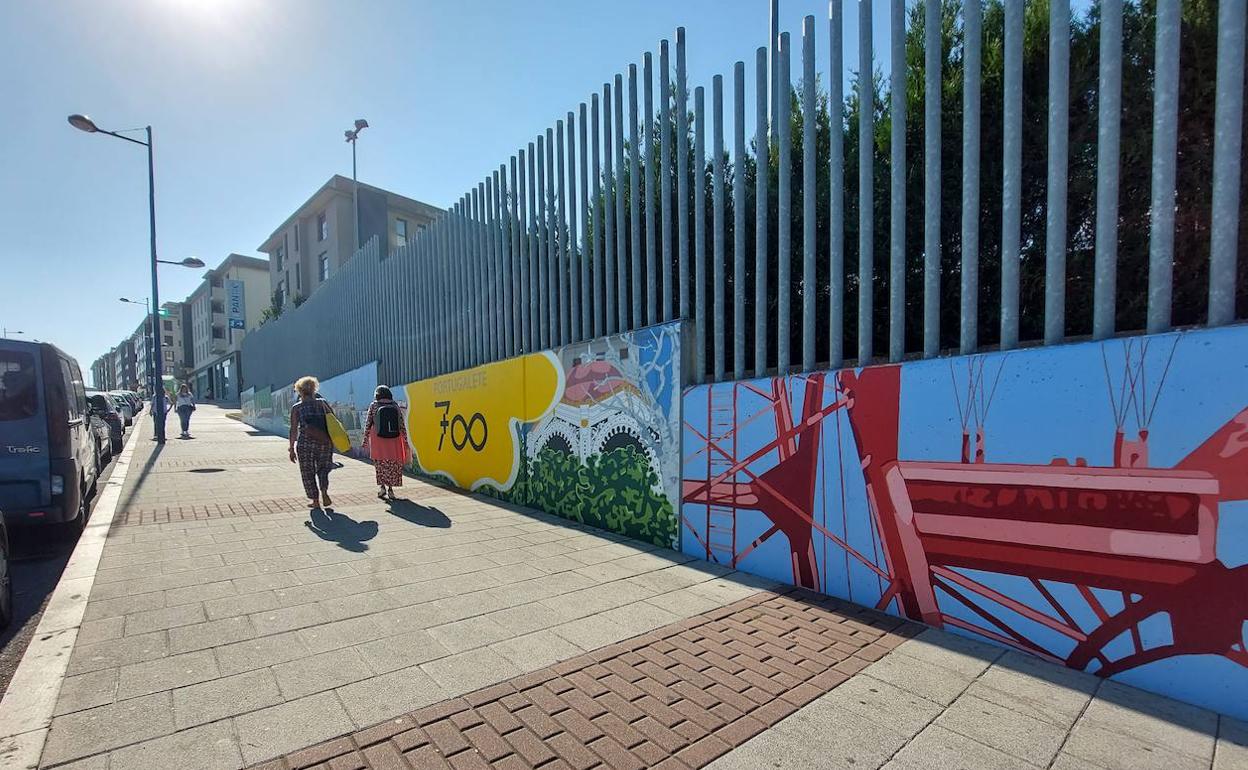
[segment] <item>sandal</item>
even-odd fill
[[[387,494],[385,488],[381,486],[377,494],[378,499],[386,499]]]

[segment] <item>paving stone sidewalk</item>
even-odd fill
[[[136,454],[59,699],[41,766],[87,770],[170,767],[347,770],[367,768],[668,768],[863,767],[1248,768],[1244,725],[1194,708],[825,597],[790,589],[635,541],[408,479],[403,500],[389,505],[372,497],[372,467],[349,460],[332,475],[333,512],[308,514],[282,438],[258,434],[209,405],[196,411],[192,441],[171,441],[157,453],[149,441]]]

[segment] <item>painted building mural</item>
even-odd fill
[[[1248,331],[1242,327],[694,387],[684,397],[682,548],[686,553],[872,606],[959,633],[985,638],[1063,664],[1242,717],[1248,716],[1248,650],[1245,645],[1248,594]]]
[[[358,368],[322,381],[319,388],[320,395],[329,403],[350,437],[352,449],[346,454],[353,457],[365,457],[361,449],[368,409],[372,401],[374,391],[378,384],[377,362],[371,362]],[[283,423],[288,431],[290,404],[283,412]],[[293,392],[293,385],[285,391]]]
[[[676,547],[679,538],[676,515],[680,469],[680,325],[666,324],[498,362],[409,385],[405,388],[414,460],[419,472],[444,478],[455,484],[661,545]]]

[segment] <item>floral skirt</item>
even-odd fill
[[[403,463],[396,460],[374,460],[376,483],[380,486],[394,487],[395,486],[402,486],[403,473],[402,472]]]

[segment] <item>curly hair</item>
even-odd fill
[[[314,376],[305,376],[296,381],[294,388],[297,394],[304,396],[309,396],[313,395],[318,391],[319,385],[319,381]]]

